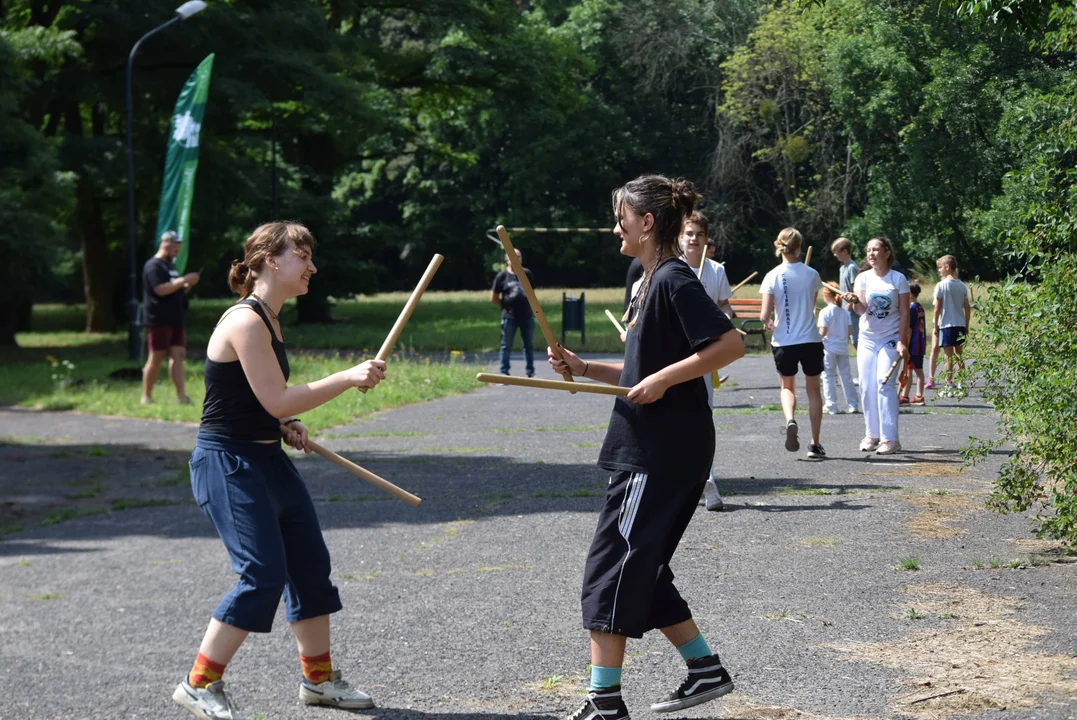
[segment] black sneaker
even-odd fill
[[[800,447],[798,437],[798,426],[796,420],[789,420],[785,428],[785,450],[792,452],[796,452]]]
[[[821,444],[810,443],[807,455],[808,459],[825,459],[826,455],[825,451]]]
[[[620,684],[613,687],[591,690],[588,694],[580,708],[570,715],[567,720],[629,720],[629,712],[622,698]]]
[[[688,675],[678,688],[669,694],[667,698],[651,705],[651,710],[657,713],[672,712],[695,706],[727,694],[735,688],[728,672],[722,665],[717,654],[688,661]]]

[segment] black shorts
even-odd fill
[[[965,344],[967,330],[965,327],[954,326],[941,329],[941,336],[940,347],[959,347]]]
[[[785,377],[795,376],[798,371],[798,363],[802,369],[805,376],[812,377],[821,375],[824,368],[824,351],[822,342],[781,346],[773,346],[772,351],[778,374]]]
[[[690,478],[619,471],[611,475],[605,501],[586,562],[581,598],[584,628],[640,639],[647,630],[667,627],[692,618],[691,612],[673,583],[674,578],[669,562],[695,512],[707,477]]]
[[[909,357],[908,366],[912,369],[922,370],[924,362],[924,355],[915,355]]]

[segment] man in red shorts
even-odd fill
[[[152,391],[165,358],[169,358],[169,373],[176,390],[179,403],[187,405],[190,401],[185,392],[184,369],[186,346],[184,323],[185,295],[199,281],[200,273],[194,272],[180,276],[172,264],[180,250],[182,239],[172,230],[162,235],[158,251],[144,266],[142,275],[143,293],[143,323],[147,327],[148,341],[148,359],[143,371],[141,403],[152,404]]]

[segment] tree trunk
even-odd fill
[[[102,219],[100,203],[96,197],[90,179],[83,177],[78,183],[76,217],[78,235],[83,258],[83,275],[86,304],[86,332],[112,332],[117,328],[111,302],[113,289],[107,240]]]

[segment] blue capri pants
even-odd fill
[[[281,445],[235,440],[221,435],[199,434],[190,462],[191,483],[195,499],[216,530],[228,551],[232,569],[240,576],[234,588],[220,601],[212,616],[221,622],[250,632],[269,632],[283,592],[288,623],[341,611],[342,607],[338,591],[330,580],[330,558],[308,489]]]

